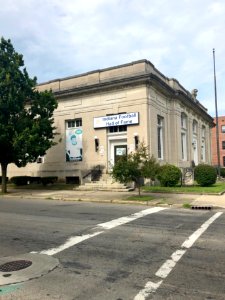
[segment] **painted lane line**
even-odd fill
[[[167,209],[168,208],[157,207],[153,207],[155,208],[149,208],[133,214],[129,216],[123,217],[116,219],[112,220],[108,222],[98,224],[97,226],[93,228],[94,230],[98,229],[101,230],[94,233],[71,237],[63,244],[57,247],[46,250],[44,250],[40,252],[30,252],[33,253],[37,253],[50,255],[54,255],[62,251],[82,242],[88,239],[96,236],[105,232],[105,230],[108,230],[127,223],[148,215],[151,214],[159,212],[159,211]]]
[[[183,243],[181,247],[183,248],[187,248],[187,249],[191,247],[194,243],[207,229],[215,220],[223,214],[223,212],[218,212],[215,214],[207,221],[197,230]]]
[[[77,244],[83,242],[83,241],[98,235],[104,232],[105,231],[99,231],[101,232],[96,232],[92,234],[88,234],[80,236],[71,237],[63,244],[56,248],[53,248],[48,250],[44,250],[39,253],[41,254],[54,255]]]
[[[118,226],[122,225],[137,219],[145,216],[151,214],[167,209],[168,208],[157,207],[153,207],[155,208],[151,208],[143,210],[137,213],[135,213],[129,216],[119,218],[108,222],[102,223],[97,225],[97,227],[100,227],[106,229],[111,229]]]
[[[158,289],[162,282],[162,280],[156,283],[150,281],[146,283],[145,288],[140,291],[135,297],[134,300],[145,300],[150,294],[154,292]]]
[[[185,253],[188,250],[177,250],[171,255],[171,259],[168,259],[160,268],[155,274],[157,276],[164,279],[165,278],[166,278],[175,266],[176,264]]]
[[[166,261],[158,270],[155,274],[156,276],[162,278],[160,279],[165,279],[173,269],[176,265],[176,264],[182,257],[186,252],[196,241],[207,229],[213,222],[223,214],[223,212],[219,212],[215,214],[198,228],[195,232],[188,237],[180,247],[184,249],[179,249],[177,250],[172,254],[170,259],[166,260]],[[155,283],[151,281],[147,282],[144,288],[135,296],[134,300],[144,300],[152,293],[156,292],[156,291],[162,283],[164,281],[162,280],[156,283]]]
[[[156,273],[155,275],[161,278],[166,278],[175,266],[176,264],[185,253],[194,243],[207,229],[222,213],[223,212],[219,212],[215,214],[197,229],[193,234],[189,236],[181,246],[181,248],[186,248],[184,249],[178,250],[174,252],[171,256],[171,259],[168,259],[161,267]]]

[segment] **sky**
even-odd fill
[[[208,109],[208,113],[213,117],[215,116],[215,98],[213,60],[213,48],[215,48],[215,57],[218,116],[225,115],[225,65],[224,61],[225,49],[225,0],[98,0],[0,0],[0,35],[6,39],[10,39],[16,51],[23,54],[25,65],[31,78],[36,76],[39,83],[127,63],[142,59],[148,59],[161,73],[170,78],[176,78],[184,88],[191,92],[194,88],[198,89],[197,99]]]

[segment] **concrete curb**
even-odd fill
[[[135,201],[123,199],[123,195],[117,194],[114,199],[112,194],[109,194],[112,198],[110,199],[109,195],[100,192],[96,193],[91,192],[90,195],[76,195],[76,197],[68,195],[61,190],[57,196],[57,191],[51,191],[47,191],[40,195],[38,192],[11,194],[4,195],[5,198],[11,198],[30,199],[55,200],[64,201],[87,202],[98,203],[121,204],[137,205],[152,206],[158,206],[182,208],[184,204],[188,201],[191,206],[211,206],[214,208],[218,208],[225,209],[225,195],[212,195],[214,196],[206,195],[200,195],[195,194],[191,195],[187,194],[181,194],[181,199],[176,198],[178,194],[170,194],[162,193],[158,193],[158,197],[154,200],[147,201],[143,201],[139,200]],[[165,195],[172,200],[168,203],[160,203],[160,199],[165,198]],[[182,199],[182,197],[183,195],[192,197],[190,196],[196,195],[195,199]],[[203,197],[204,197],[211,199],[198,200]],[[133,193],[129,195],[134,195]],[[217,198],[217,200],[214,199]]]
[[[43,254],[39,254],[27,253],[28,254],[18,255],[19,256],[6,257],[0,258],[0,266],[2,266],[7,263],[12,263],[12,262],[16,263],[24,260],[32,262],[30,266],[23,269],[18,270],[14,271],[10,271],[4,272],[0,271],[0,286],[18,283],[30,280],[31,279],[37,278],[42,276],[48,273],[54,269],[59,265],[59,262],[57,258]]]

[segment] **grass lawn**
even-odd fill
[[[148,202],[154,201],[154,205],[166,205],[170,206],[175,204],[179,206],[190,210],[191,206],[192,199],[188,200],[189,199],[180,199],[180,200],[169,198],[154,197],[154,195],[134,195],[126,198],[126,200],[131,201],[142,201],[147,203]]]
[[[142,189],[144,192],[167,193],[180,193],[206,194],[216,194],[220,193],[225,192],[225,182],[218,182],[213,185],[209,187],[202,187],[198,185],[190,186],[184,186],[180,187],[180,186],[171,187],[151,186],[146,186],[142,187]]]
[[[147,195],[139,195],[141,196],[137,195],[132,195],[134,196],[128,196],[130,197],[126,198],[126,200],[133,201],[149,201],[157,199],[153,196]]]

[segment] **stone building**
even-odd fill
[[[225,116],[222,116],[218,117],[218,133],[219,133],[218,137],[219,141],[219,149],[220,161],[220,165],[221,167],[225,167]],[[212,165],[217,166],[218,166],[218,160],[217,145],[217,141],[216,128],[215,126],[212,130]],[[214,120],[215,124],[216,122],[216,117]]]
[[[162,164],[168,163],[173,164],[181,168],[188,168],[194,163],[196,165],[202,162],[211,164],[211,129],[213,125],[213,118],[207,113],[207,109],[201,105],[197,99],[197,89],[190,93],[175,79],[168,78],[158,71],[150,61],[141,60],[126,64],[86,73],[70,77],[54,80],[38,85],[38,90],[52,89],[58,102],[58,107],[54,114],[58,134],[56,138],[57,145],[48,150],[45,156],[38,159],[37,163],[31,164],[19,169],[12,165],[8,169],[8,176],[22,175],[37,176],[55,176],[68,182],[78,182],[82,183],[88,180],[91,171],[101,166],[103,173],[108,173],[115,162],[121,155],[134,151],[142,141],[149,146],[150,153],[154,155]]]

